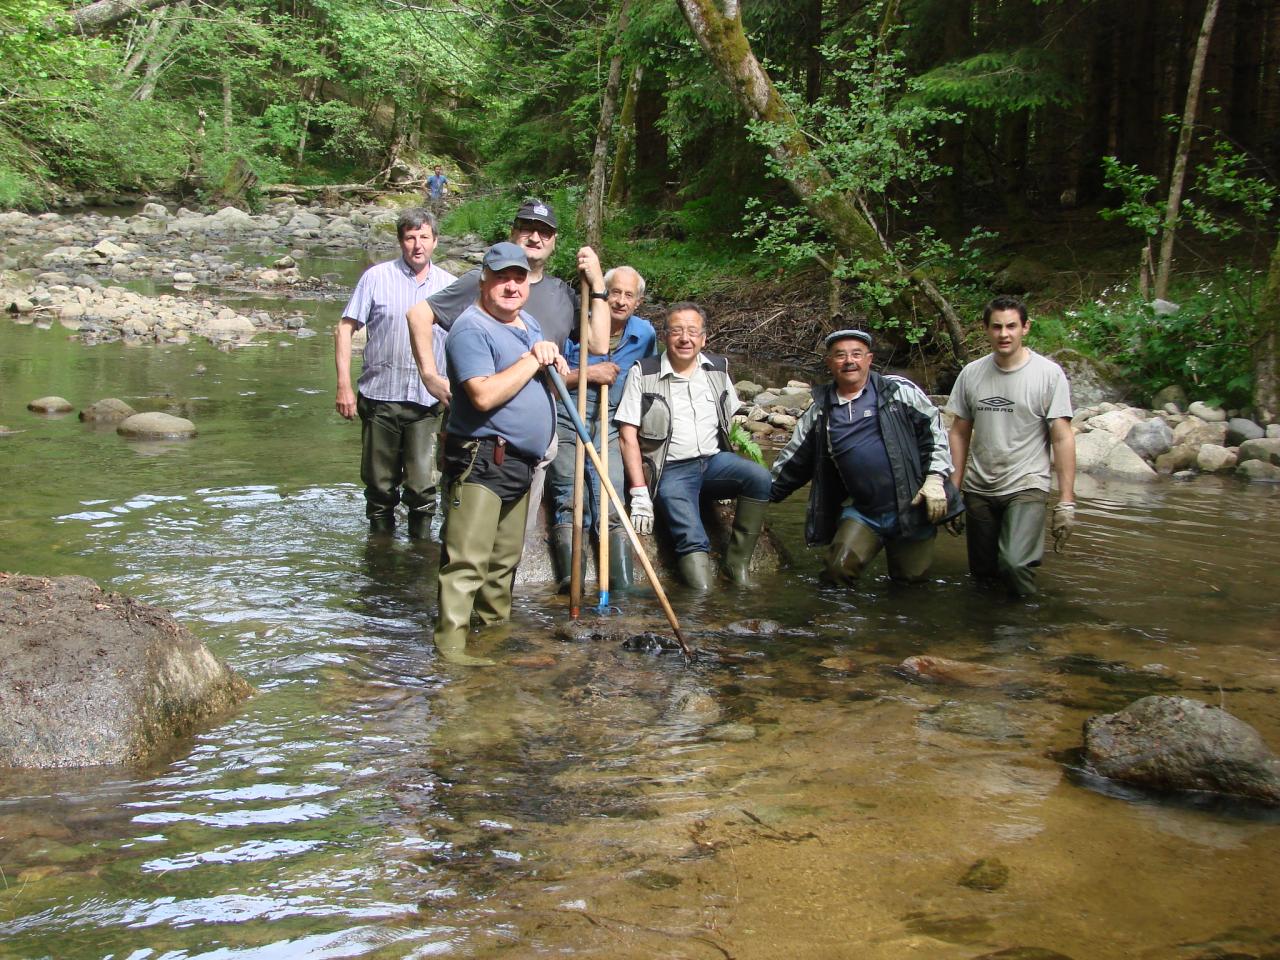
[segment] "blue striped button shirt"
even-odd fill
[[[360,394],[371,400],[410,402],[431,406],[437,403],[422,384],[412,352],[406,315],[409,308],[452,283],[456,277],[432,263],[423,281],[418,281],[402,257],[371,266],[361,277],[342,315],[367,329],[367,342],[363,356],[363,367],[356,386]],[[433,337],[433,350],[438,370],[445,370],[444,330],[436,328]]]

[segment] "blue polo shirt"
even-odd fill
[[[837,396],[829,409],[828,432],[832,456],[854,507],[861,513],[874,516],[897,511],[897,504],[892,470],[880,428],[877,403],[878,397],[874,386],[869,380],[862,392],[853,400],[843,401]]]
[[[453,397],[447,427],[449,435],[474,439],[504,438],[510,447],[525,457],[541,460],[550,445],[555,426],[555,406],[548,389],[540,376],[533,378],[513,397],[497,409],[484,413],[473,406],[462,384],[471,378],[491,376],[515,363],[538,341],[544,339],[538,322],[527,312],[519,313],[526,329],[499,322],[473,303],[453,322],[446,343],[446,367]]]
[[[607,361],[615,363],[620,369],[619,378],[610,388],[610,413],[615,412],[621,399],[626,379],[632,367],[637,361],[656,354],[656,330],[648,320],[633,314],[624,325],[617,348],[604,355],[588,355],[588,366]],[[580,345],[571,339],[564,346],[563,353],[570,368],[578,368],[581,352]],[[588,405],[594,404],[599,393],[593,388],[588,391]],[[570,394],[576,397],[576,378],[569,378]]]

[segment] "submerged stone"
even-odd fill
[[[946,732],[994,741],[1022,738],[1023,732],[1009,719],[1005,708],[995,704],[948,701],[929,710],[919,718],[923,725]]]
[[[1007,866],[997,858],[983,858],[972,864],[958,882],[963,886],[973,889],[988,892],[992,892],[1005,886],[1008,881],[1010,872]]]
[[[124,401],[114,398],[105,398],[80,411],[79,420],[86,422],[112,422],[125,420],[135,415],[136,411]]]
[[[928,655],[916,655],[903,660],[897,672],[909,679],[923,682],[975,687],[997,687],[1016,682],[1021,677],[1013,671],[973,662],[959,661]]]
[[[1034,946],[1016,946],[978,956],[975,960],[1073,960],[1069,956],[1053,950]]]
[[[135,414],[121,422],[116,431],[121,435],[130,438],[151,439],[184,439],[196,436],[197,432],[195,425],[189,420],[159,412]]]
[[[64,414],[72,411],[73,406],[67,399],[57,396],[47,396],[32,401],[27,404],[27,409],[37,413],[48,414]]]

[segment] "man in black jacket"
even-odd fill
[[[963,511],[958,492],[948,482],[953,468],[941,415],[919,388],[904,378],[873,373],[872,337],[861,330],[841,330],[826,337],[826,363],[834,382],[814,387],[813,400],[773,467],[770,500],[777,503],[812,479],[806,522],[806,541],[811,545],[830,545],[826,571],[834,582],[851,586],[882,548],[886,551],[889,573],[895,581],[922,581],[932,560],[936,526]]]

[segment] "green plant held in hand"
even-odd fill
[[[765,466],[762,451],[759,445],[741,423],[735,421],[730,428],[728,437],[730,444],[734,451],[746,456],[761,466]]]

